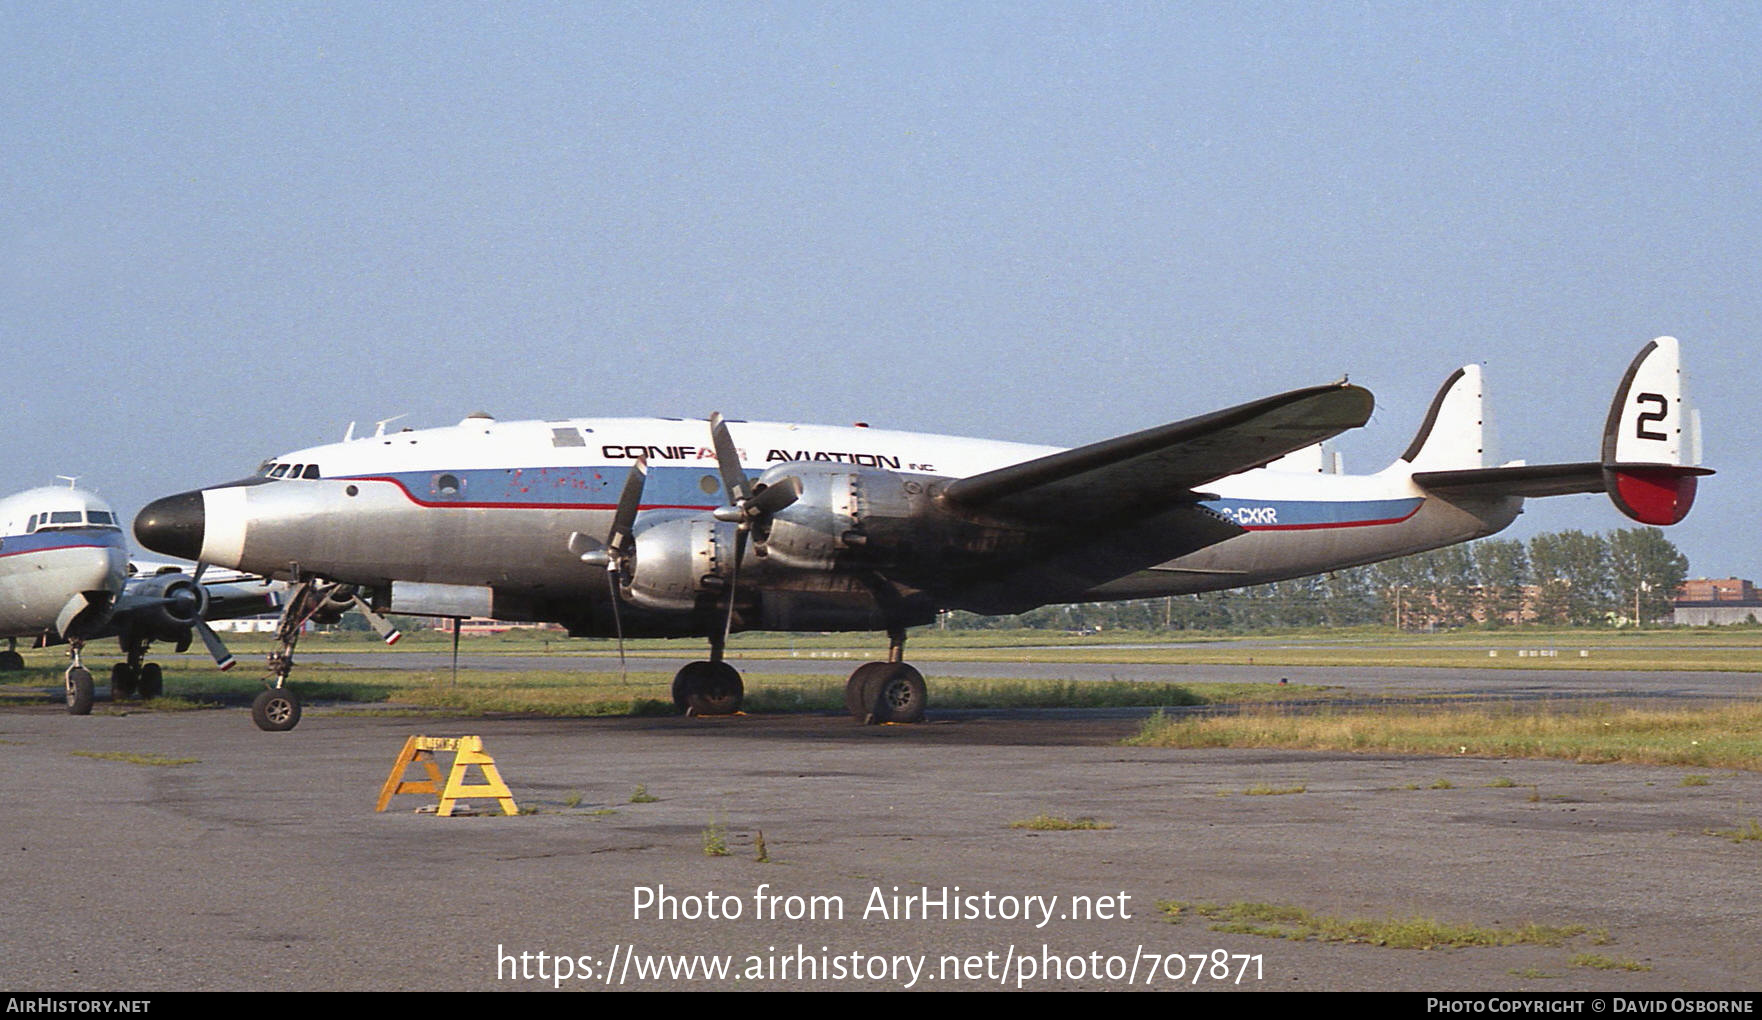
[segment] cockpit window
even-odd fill
[[[307,464],[300,477],[307,479],[317,479],[321,477],[320,473],[319,466],[315,464]]]
[[[80,511],[56,511],[50,513],[48,521],[52,524],[71,524],[76,525],[82,523],[82,516]]]
[[[115,520],[113,514],[106,511],[90,510],[87,513],[87,518],[89,523],[102,526],[115,526]]]
[[[288,465],[282,464],[276,464],[268,475],[272,478],[281,478],[285,476],[288,470]]]

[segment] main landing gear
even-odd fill
[[[671,690],[673,703],[678,710],[690,715],[731,715],[739,711],[744,695],[744,686],[739,672],[723,660],[724,642],[712,634],[709,660],[689,663],[676,673]]]
[[[868,663],[857,668],[847,680],[845,699],[847,709],[855,719],[866,724],[919,722],[923,719],[927,703],[927,688],[921,673],[903,661],[905,633],[903,628],[889,629],[889,651],[887,661]]]
[[[159,697],[163,691],[163,672],[160,664],[143,662],[150,642],[135,640],[122,641],[126,661],[113,664],[110,676],[112,701],[121,701],[138,695],[143,700]]]
[[[15,671],[24,669],[24,661],[22,656],[17,650],[17,638],[9,638],[6,651],[0,651],[0,671]]]
[[[854,719],[865,724],[922,722],[927,704],[927,686],[920,672],[903,661],[904,628],[890,629],[888,661],[871,662],[858,667],[846,681],[845,704]],[[672,697],[675,707],[686,714],[700,716],[733,714],[739,711],[745,689],[739,672],[724,660],[722,643],[712,639],[710,660],[691,662],[679,670],[672,683]]]

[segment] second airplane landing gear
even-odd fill
[[[110,676],[112,701],[118,701],[137,696],[144,700],[160,697],[163,691],[163,672],[160,664],[143,662],[150,643],[144,640],[129,640],[125,638],[121,643],[127,660],[113,664]]]
[[[73,661],[64,674],[67,708],[71,715],[88,715],[91,711],[94,699],[94,683],[90,672],[84,668],[82,658],[84,638],[70,638],[68,656]]]

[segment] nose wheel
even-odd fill
[[[73,715],[89,715],[92,709],[94,700],[94,683],[90,672],[81,666],[70,666],[65,674],[66,700],[68,712]]]
[[[254,700],[252,708],[252,720],[259,729],[271,732],[279,732],[293,729],[299,722],[301,714],[301,704],[299,698],[290,688],[271,688],[260,692]]]
[[[64,675],[66,702],[69,715],[89,715],[94,701],[94,682],[91,674],[83,665],[82,657],[84,640],[76,637],[69,640],[69,655],[71,663]]]

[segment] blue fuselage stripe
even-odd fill
[[[0,558],[12,556],[80,548],[113,548],[126,550],[126,542],[122,532],[112,529],[92,529],[82,528],[42,531],[30,534],[10,535],[0,538]]]
[[[431,507],[536,509],[613,509],[631,468],[622,464],[599,466],[518,468],[404,472],[352,477],[356,481],[383,481],[397,485],[415,504]],[[1423,501],[1420,497],[1373,500],[1257,500],[1232,498],[1207,501],[1202,504],[1251,531],[1351,527],[1398,523],[1414,515]],[[722,483],[713,465],[699,467],[651,466],[643,494],[643,509],[672,507],[709,510],[723,504]]]

